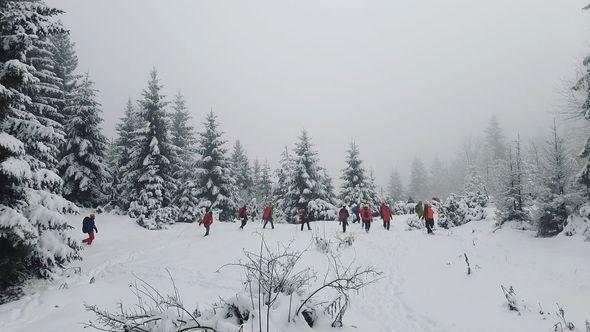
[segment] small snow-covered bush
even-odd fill
[[[308,210],[310,217],[314,220],[337,220],[337,208],[332,204],[322,199],[316,199],[308,202]]]
[[[397,215],[415,214],[415,209],[416,203],[409,203],[405,201],[397,201],[393,203],[393,205],[392,214]]]
[[[408,225],[410,230],[413,229],[421,229],[425,228],[425,224],[423,220],[421,220],[416,214],[409,216],[407,220],[407,225]]]
[[[590,204],[584,204],[579,210],[579,215],[570,215],[568,218],[567,223],[563,230],[560,234],[567,236],[582,235],[586,241],[590,241]]]
[[[487,204],[487,199],[483,198],[477,193],[469,192],[462,196],[451,194],[444,203],[439,205],[436,209],[438,216],[438,225],[443,228],[449,228],[459,226],[472,221],[484,220],[487,216],[486,211],[482,204]]]

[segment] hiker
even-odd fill
[[[304,224],[308,224],[307,225],[308,230],[311,230],[309,218],[309,216],[306,210],[307,209],[301,209],[299,213],[299,218],[301,225],[301,230],[302,232],[304,228]]]
[[[387,230],[391,229],[390,228],[390,222],[392,218],[392,215],[390,207],[386,204],[382,204],[382,206],[380,210],[380,214],[383,221],[383,227]]]
[[[346,228],[348,224],[349,213],[347,208],[346,205],[343,205],[339,212],[339,222],[340,222],[342,226],[343,232],[344,234],[346,232]]]
[[[88,244],[86,245],[91,245],[94,239],[94,232],[98,233],[98,231],[95,224],[95,215],[96,214],[92,213],[91,214],[83,219],[83,223],[82,228],[83,233],[88,234],[88,238],[83,240],[82,241],[82,242]]]
[[[360,210],[358,205],[356,204],[352,207],[353,219],[352,223],[360,222]]]
[[[208,208],[207,206],[206,210],[205,214],[204,214],[202,219],[199,223],[199,227],[202,223],[203,224],[206,230],[206,232],[204,235],[204,236],[208,236],[209,235],[210,227],[213,221],[213,215],[209,206]]]
[[[423,219],[424,209],[423,203],[424,202],[420,201],[416,204],[415,209],[415,211],[418,216],[419,219]]]
[[[425,201],[424,206],[424,211],[423,216],[427,230],[428,234],[434,234],[432,228],[433,230],[434,224],[434,211],[430,205],[428,201]]]
[[[238,214],[238,216],[241,220],[241,224],[240,229],[243,229],[245,226],[248,220],[248,213],[246,207],[246,205],[244,205],[239,209]]]
[[[367,204],[365,204],[363,208],[360,212],[361,221],[363,222],[363,226],[368,234],[370,227],[372,220],[373,222],[373,217],[372,213]]]
[[[272,217],[273,207],[272,203],[269,203],[269,204],[265,209],[263,213],[263,219],[264,223],[263,225],[263,229],[265,228],[268,222],[270,222],[272,229],[274,229],[273,219]]]

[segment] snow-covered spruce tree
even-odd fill
[[[170,129],[171,143],[175,146],[179,148],[179,155],[183,156],[188,153],[192,153],[191,149],[197,141],[194,134],[194,128],[189,123],[191,117],[187,108],[185,99],[182,93],[179,92],[175,95],[172,107],[173,111],[171,115],[171,124]]]
[[[134,140],[137,131],[143,123],[139,115],[137,110],[133,105],[130,98],[126,105],[123,117],[116,126],[116,138],[113,143],[114,145],[116,160],[112,161],[117,165],[112,170],[111,176],[113,183],[115,194],[111,203],[115,205],[122,211],[128,211],[131,200],[131,195],[137,179],[133,177],[136,173],[131,172],[136,168],[131,157],[131,153],[135,144]]]
[[[284,150],[281,154],[280,162],[275,174],[277,181],[272,191],[273,195],[275,209],[275,219],[280,220],[287,220],[289,207],[288,206],[288,198],[287,196],[289,188],[288,188],[292,174],[292,159],[286,146]]]
[[[484,149],[483,158],[483,174],[489,194],[497,197],[502,189],[502,175],[500,171],[507,158],[508,150],[502,128],[496,116],[492,115],[485,131]]]
[[[542,180],[539,184],[541,188],[538,200],[538,212],[534,220],[538,222],[538,235],[543,237],[556,235],[563,230],[569,215],[573,213],[576,207],[581,200],[572,180],[575,174],[574,167],[575,163],[564,139],[559,136],[557,126],[554,121],[552,128],[552,135],[551,139],[547,141],[542,156],[541,166]]]
[[[478,172],[477,168],[473,165],[469,165],[468,168],[469,170],[464,182],[464,186],[463,190],[466,196],[470,196],[472,200],[474,200],[482,207],[486,207],[488,203],[489,199],[484,181]]]
[[[250,164],[245,149],[239,140],[236,140],[230,159],[232,176],[235,179],[238,192],[238,199],[241,204],[247,203],[252,198],[254,189],[254,184]]]
[[[199,158],[196,153],[194,154],[186,154],[181,163],[181,168],[178,177],[180,180],[179,189],[174,204],[179,208],[177,220],[178,222],[191,223],[197,221],[202,215],[201,207],[199,205],[200,201],[199,194],[200,190],[198,187]]]
[[[513,146],[508,150],[508,158],[503,164],[500,173],[502,176],[503,181],[497,204],[498,224],[502,224],[507,221],[521,221],[530,222],[530,216],[526,208],[528,204],[527,196],[525,190],[525,177],[524,166],[521,151],[520,136],[519,135]]]
[[[71,42],[70,38],[68,33],[59,33],[61,34],[52,35],[50,39],[53,49],[52,55],[53,57],[53,71],[60,80],[59,83],[60,90],[64,93],[65,104],[67,105],[70,93],[73,91],[80,76],[75,73],[78,65],[78,58],[74,49],[75,43]]]
[[[323,202],[322,181],[322,174],[319,172],[320,168],[318,164],[317,152],[314,151],[310,138],[305,130],[303,130],[296,145],[292,162],[292,170],[288,185],[288,189],[286,194],[287,216],[288,222],[295,222],[297,214],[300,209],[310,209],[309,203],[314,201],[315,213],[310,213],[310,219],[315,220],[320,217],[317,212],[318,208],[331,205],[327,202]]]
[[[582,119],[586,121],[590,121],[590,56],[587,56],[583,61],[583,66],[585,70],[582,76],[571,89],[582,98],[583,102],[574,110],[573,114],[576,119]],[[582,168],[578,174],[579,183],[583,186],[587,202],[590,202],[590,135],[580,155],[582,162]],[[583,9],[589,9],[590,5]]]
[[[370,204],[371,208],[374,209],[374,196],[369,187],[369,179],[363,166],[358,147],[355,142],[351,142],[345,158],[346,168],[342,169],[340,178],[342,181],[339,198],[342,202],[348,205],[359,204]]]
[[[408,193],[413,199],[417,201],[422,200],[429,198],[430,194],[430,188],[428,184],[427,173],[424,164],[420,158],[415,157],[412,163],[410,182],[408,188]]]
[[[177,188],[173,173],[178,161],[174,145],[170,142],[168,117],[165,108],[167,104],[161,92],[162,86],[154,68],[150,74],[150,78],[147,89],[143,91],[142,98],[139,102],[140,107],[139,115],[144,125],[135,131],[136,135],[130,156],[132,169],[126,180],[136,179],[132,187],[129,211],[130,216],[137,219],[137,224],[150,229],[161,229],[166,224],[174,223],[176,216],[176,211],[171,205]]]
[[[259,181],[257,185],[257,195],[260,199],[259,202],[265,204],[272,200],[272,186],[273,186],[271,174],[273,173],[266,159],[261,168]]]
[[[60,143],[63,137],[51,123],[38,115],[38,110],[33,103],[37,99],[34,95],[39,89],[40,80],[34,75],[38,71],[28,63],[28,53],[32,50],[34,41],[63,31],[63,27],[52,19],[62,12],[39,1],[0,1],[0,8],[0,109],[0,295],[9,296],[8,288],[19,284],[29,277],[50,277],[55,269],[79,257],[79,246],[66,232],[70,227],[62,214],[77,208],[54,192],[61,188],[62,182],[58,175],[53,172],[44,161],[55,160],[55,149],[45,143]]]
[[[222,137],[223,133],[219,130],[219,126],[216,115],[211,111],[207,115],[204,125],[204,131],[198,133],[197,146],[197,151],[200,157],[197,163],[198,174],[197,183],[197,195],[200,207],[210,207],[216,210],[220,210],[220,217],[221,221],[230,221],[234,215],[237,209],[237,204],[234,199],[236,192],[235,179],[232,178],[229,159],[226,157],[227,152],[224,146],[226,142]]]
[[[60,174],[64,182],[63,191],[64,197],[85,207],[93,207],[105,203],[107,197],[105,192],[109,179],[108,170],[104,156],[107,142],[106,138],[102,135],[100,125],[103,120],[100,116],[100,105],[96,100],[96,91],[87,73],[71,93],[72,96],[65,110],[68,115],[64,122],[66,135],[66,139],[63,150],[64,155],[59,164]]]
[[[376,180],[374,175],[374,171],[372,169],[369,171],[367,185],[369,191],[370,197],[370,202],[372,202],[373,206],[380,206],[381,202],[381,195],[380,195],[377,187]]]
[[[387,190],[387,196],[388,200],[392,203],[404,200],[405,198],[404,190],[404,186],[398,171],[395,169],[391,171],[388,183]]]

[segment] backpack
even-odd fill
[[[85,233],[85,234],[90,232],[89,227],[90,229],[90,221],[87,217],[83,219],[82,228],[82,232]]]
[[[339,219],[340,221],[344,221],[348,218],[348,214],[347,210],[343,208],[339,212]]]

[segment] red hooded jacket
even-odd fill
[[[213,221],[213,217],[212,212],[207,212],[203,217],[201,223],[206,227],[210,226],[211,225]]]

